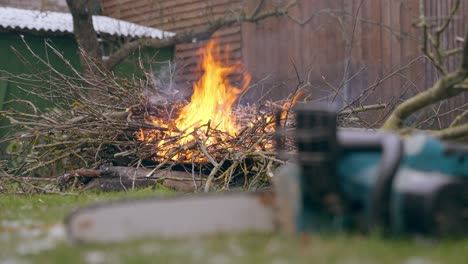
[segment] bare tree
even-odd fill
[[[442,34],[446,31],[450,23],[459,9],[462,0],[456,1],[449,14],[440,25],[434,25],[429,23],[424,13],[424,1],[420,0],[420,17],[416,26],[421,28],[423,34],[422,45],[422,51],[430,60],[439,72],[441,77],[433,86],[426,90],[417,94],[399,105],[388,118],[384,124],[382,129],[391,130],[399,130],[403,128],[403,122],[412,114],[426,107],[468,91],[468,30],[465,35],[463,48],[459,48],[452,50],[446,50],[441,43]],[[468,136],[468,124],[465,124],[457,126],[458,121],[468,114],[466,111],[453,121],[451,126],[435,133],[439,138],[462,138]],[[462,58],[460,66],[455,71],[451,72],[447,71],[446,62],[447,58],[461,53]]]

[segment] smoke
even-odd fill
[[[190,96],[191,92],[190,86],[177,81],[177,69],[176,64],[172,61],[166,61],[164,62],[159,62],[159,69],[152,72],[152,83],[151,87],[148,91],[147,97],[148,97],[151,104],[156,105],[161,105],[181,101],[188,100]]]

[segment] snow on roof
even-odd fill
[[[47,31],[56,32],[73,33],[73,20],[70,13],[53,12],[49,11],[43,12],[36,10],[30,10],[7,7],[0,7],[0,28],[23,29],[38,31]],[[173,33],[124,21],[104,16],[99,16],[95,15],[93,18],[94,29],[99,33],[104,33],[117,36],[136,37],[162,38],[176,35]]]

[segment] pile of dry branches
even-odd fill
[[[19,181],[19,176],[29,180],[33,177],[60,178],[61,188],[68,187],[62,183],[76,183],[73,177],[79,177],[83,183],[85,178],[99,177],[103,171],[116,166],[143,169],[137,173],[147,179],[160,178],[169,179],[161,171],[183,171],[171,180],[182,180],[194,182],[194,189],[227,189],[234,185],[249,189],[258,188],[269,182],[268,177],[282,161],[275,158],[273,137],[274,133],[274,114],[284,102],[271,103],[266,106],[239,106],[234,113],[243,128],[236,136],[225,135],[209,123],[199,127],[191,134],[196,139],[180,145],[180,138],[188,136],[182,131],[172,129],[169,137],[168,127],[156,126],[147,121],[152,117],[162,118],[169,123],[177,114],[184,101],[154,103],[153,96],[164,97],[159,92],[152,74],[143,69],[141,78],[124,79],[106,71],[82,73],[71,65],[52,45],[46,43],[48,49],[61,58],[67,70],[58,70],[48,62],[29,49],[35,60],[46,66],[47,71],[34,70],[31,74],[9,75],[9,80],[21,85],[25,91],[38,97],[50,106],[47,112],[41,110],[32,102],[24,100],[12,100],[0,113],[2,118],[9,121],[10,134],[1,139],[1,144],[8,144],[8,155],[4,161],[2,169],[3,179]],[[32,63],[18,53],[16,54],[34,69]],[[143,134],[152,135],[145,140],[137,140]],[[166,143],[157,146],[163,137]],[[208,144],[206,138],[216,139]],[[96,63],[90,59],[86,62],[90,64]],[[83,169],[93,169],[94,174]]]

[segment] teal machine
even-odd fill
[[[322,107],[313,105],[303,105],[296,108],[296,129],[293,135],[297,148],[297,156],[295,161],[279,169],[277,176],[281,182],[277,185],[284,194],[286,186],[296,185],[298,192],[292,192],[295,198],[287,197],[291,204],[298,231],[358,229],[363,230],[379,230],[383,232],[401,234],[416,233],[438,235],[468,235],[468,146],[441,141],[428,135],[422,134],[403,139],[396,134],[337,129],[336,113]],[[278,138],[279,153],[283,153],[284,138],[280,132]]]

